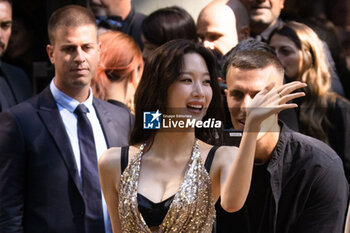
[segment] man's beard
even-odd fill
[[[0,41],[0,58],[2,58],[6,50],[5,44],[4,43]]]

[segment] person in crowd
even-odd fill
[[[285,0],[253,0],[249,1],[250,5],[250,25],[251,35],[265,42],[269,39],[270,35],[275,29],[279,28],[283,25],[283,21],[279,18],[281,11],[284,7]]]
[[[303,24],[291,21],[286,23],[284,27],[273,33],[269,44],[274,48],[278,57],[286,70],[287,79],[291,80],[298,80],[309,84],[305,89],[306,97],[301,100],[299,112],[299,124],[300,132],[318,139],[330,145],[343,160],[346,176],[350,182],[350,145],[346,142],[350,136],[350,102],[330,90],[331,82],[329,67],[325,54],[323,44],[313,30]]]
[[[105,11],[107,15],[107,22],[111,27],[111,29],[121,31],[133,37],[133,38],[140,47],[141,51],[143,50],[143,44],[141,38],[141,25],[145,17],[146,16],[138,12],[132,7],[131,0],[100,0],[101,4],[105,7]]]
[[[89,0],[89,5],[91,9],[91,10],[95,16],[96,17],[102,16],[106,16],[107,15],[107,11],[105,6],[102,4],[101,0]]]
[[[237,0],[229,0],[221,1],[216,0],[211,2],[200,11],[197,21],[197,33],[203,45],[214,53],[217,65],[217,72],[220,82],[220,87],[222,90],[222,95],[224,96],[224,90],[226,89],[226,85],[222,73],[223,56],[235,46],[236,46],[238,42],[249,37],[249,15],[247,10],[241,2]],[[223,103],[226,117],[229,118],[226,100],[227,99],[223,98]],[[228,120],[225,126],[230,127],[231,125]]]
[[[293,233],[316,233],[342,232],[349,194],[347,181],[344,172],[341,159],[329,146],[318,140],[291,130],[282,122],[275,117],[267,124],[270,129],[263,132],[256,143],[252,178],[250,188],[246,202],[241,210],[234,213],[217,216],[217,232],[253,233],[258,232],[263,233],[267,232],[282,233],[288,232]],[[226,76],[228,89],[226,93],[231,116],[231,120],[235,129],[246,131],[247,121],[247,113],[250,109],[250,104],[267,83],[274,81],[278,86],[282,84],[284,76],[284,68],[280,63],[277,57],[269,52],[261,50],[241,50],[225,61],[227,69]],[[281,98],[285,97],[281,93]]]
[[[224,58],[225,60],[229,60],[233,58],[238,52],[243,51],[260,50],[268,52],[274,55],[276,55],[275,51],[266,43],[256,39],[252,38],[248,38],[248,39],[241,41],[235,48],[231,50],[226,54]],[[296,109],[288,109],[279,113],[279,119],[283,121],[287,126],[293,130],[298,132],[299,130],[299,126],[297,114]],[[222,69],[223,69],[223,77],[227,77],[227,66],[230,64],[227,62],[225,62]],[[229,120],[226,124],[232,128],[232,122]],[[284,78],[284,83],[288,82]],[[227,119],[230,119],[230,113],[229,116]]]
[[[142,52],[132,37],[124,33],[117,31],[109,31],[99,36],[99,42],[101,43],[100,58],[100,62],[95,76],[92,80],[91,86],[95,96],[111,103],[128,109],[132,112],[134,112],[134,94],[143,72],[143,65]]]
[[[341,54],[341,46],[337,32],[337,30],[331,21],[324,19],[310,18],[305,19],[301,19],[299,22],[304,24],[311,28],[317,35],[322,42],[324,47],[324,51],[326,55],[330,69],[331,81],[331,90],[337,93],[342,96],[346,96],[347,88],[345,80],[349,76],[349,72],[347,72],[345,62]]]
[[[345,61],[343,62],[345,63],[344,66],[345,67],[343,70],[344,74],[346,74],[342,80],[345,93],[345,97],[349,100],[350,100],[350,37],[349,37],[345,39],[344,40],[342,43],[342,56],[343,56]]]
[[[238,0],[217,0],[211,2],[200,11],[197,21],[197,33],[201,41],[205,47],[210,49],[214,53],[217,64],[217,73],[220,78],[223,78],[222,73],[223,56],[236,45],[241,40],[248,38],[250,33],[249,28],[249,15],[244,5]],[[225,89],[225,82],[220,82],[221,89]]]
[[[280,17],[281,11],[284,7],[285,0],[253,0],[249,1],[250,5],[250,18],[251,36],[264,42],[268,42],[271,36],[272,32],[283,27],[284,23]],[[332,81],[331,86],[332,90],[343,96],[344,94],[344,90],[338,75],[335,70],[331,70],[332,77],[331,75]],[[329,49],[326,43],[322,44],[327,52],[327,57],[329,64],[334,63],[333,59],[330,54]]]
[[[89,10],[83,7],[74,5],[69,5],[55,11],[51,16],[48,23],[48,31],[50,43],[47,47],[47,52],[50,59],[55,68],[55,76],[48,87],[36,96],[0,114],[0,165],[0,232],[4,233],[15,232],[27,233],[31,232],[42,233],[53,232],[76,233],[102,233],[111,232],[107,209],[102,197],[98,175],[97,160],[106,149],[112,146],[123,146],[128,144],[128,138],[130,127],[130,120],[129,111],[93,97],[90,87],[90,81],[94,76],[99,62],[99,45],[95,17]]]
[[[142,24],[142,39],[144,46],[143,52],[143,56],[145,59],[158,47],[173,39],[186,39],[197,42],[198,40],[195,23],[191,15],[184,9],[180,7],[176,6],[172,6],[159,9],[153,12],[148,16],[145,19]]]
[[[9,64],[2,61],[1,60],[8,46],[9,40],[11,35],[12,23],[12,0],[0,0],[0,112],[4,111],[13,106],[29,98],[32,94],[32,87],[29,79],[25,73],[19,68]]]
[[[215,1],[211,2],[201,10],[197,20],[197,33],[204,46],[212,50],[215,50],[224,55],[235,46],[236,46],[238,42],[249,37],[249,16],[247,10],[239,0],[232,0],[227,2],[219,1]]]
[[[121,26],[121,21],[119,17],[118,18],[108,17],[107,15],[107,11],[106,7],[102,4],[101,0],[89,0],[89,6],[91,10],[95,16],[98,29],[98,35],[102,34],[105,32],[112,30],[120,30]]]
[[[213,143],[218,140],[218,128],[213,127],[203,128],[196,132],[195,127],[181,128],[182,127],[166,128],[162,127],[158,130],[144,129],[143,118],[146,110],[158,111],[151,114],[155,121],[162,114],[163,121],[167,115],[181,116],[171,120],[180,122],[188,117],[198,122],[217,118],[221,101],[215,70],[215,61],[211,52],[198,43],[181,39],[168,42],[154,51],[145,66],[144,72],[135,96],[135,126],[131,134],[130,147],[114,148],[108,150],[99,161],[99,166],[101,186],[108,206],[114,232],[211,232],[215,215],[214,202],[221,194],[221,204],[227,211],[238,211],[244,203],[249,187],[256,141],[260,130],[265,130],[265,123],[274,118],[276,113],[284,109],[296,107],[296,104],[286,104],[287,100],[302,96],[304,93],[288,94],[293,90],[303,87],[305,84],[298,82],[275,88],[272,82],[251,101],[251,110],[246,113],[245,132],[239,150],[235,147],[214,147],[198,139],[203,138]],[[256,111],[258,106],[263,107]]]
[[[349,32],[350,20],[350,2],[346,0],[323,1],[301,0],[287,0],[283,12],[284,15],[295,18],[297,17],[301,17],[305,18],[314,17],[322,21],[326,19],[331,21],[338,29],[338,33],[343,33],[347,31]]]

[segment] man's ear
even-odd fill
[[[281,0],[280,4],[282,4],[280,6],[282,10],[284,7],[285,0]]]
[[[250,37],[250,27],[248,26],[241,26],[239,30],[239,41],[242,41]]]
[[[54,57],[54,50],[53,45],[52,47],[49,43],[46,47],[46,50],[49,58],[52,64],[56,63],[55,62]]]
[[[97,53],[98,51],[98,61],[100,61],[101,55],[101,42],[98,42]]]
[[[224,89],[225,96],[227,97],[228,95],[228,90],[226,89]]]

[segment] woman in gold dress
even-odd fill
[[[267,118],[276,117],[276,113],[287,108],[294,108],[297,104],[286,104],[286,101],[303,95],[303,93],[289,94],[293,91],[304,86],[301,82],[296,82],[283,86],[275,86],[273,82],[256,95],[246,112],[245,127],[240,147],[211,146],[220,140],[219,119],[221,96],[215,74],[215,62],[211,52],[200,45],[186,40],[173,40],[155,50],[145,65],[145,69],[135,96],[135,125],[130,138],[130,147],[108,149],[99,161],[100,179],[102,189],[109,210],[113,232],[178,232],[211,232],[215,216],[214,202],[221,196],[221,205],[228,211],[237,211],[243,206],[249,190],[257,137],[263,123]],[[158,120],[161,125],[160,129],[144,129],[151,125],[144,125],[144,120],[157,126]],[[195,120],[195,128],[189,123]],[[148,113],[153,114],[147,119]]]

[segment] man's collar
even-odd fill
[[[55,99],[56,103],[58,104],[69,111],[73,113],[77,106],[80,102],[73,98],[67,95],[58,89],[54,83],[54,79],[53,78],[50,84],[50,89],[54,99]],[[91,108],[93,108],[93,94],[91,88],[89,90],[89,95],[87,99],[83,102],[81,103],[84,104],[91,112]]]
[[[280,18],[278,18],[275,23],[276,24],[274,24],[263,31],[260,35],[261,36],[263,40],[267,42],[270,38],[271,34],[274,30],[279,29],[283,27],[284,23]]]

